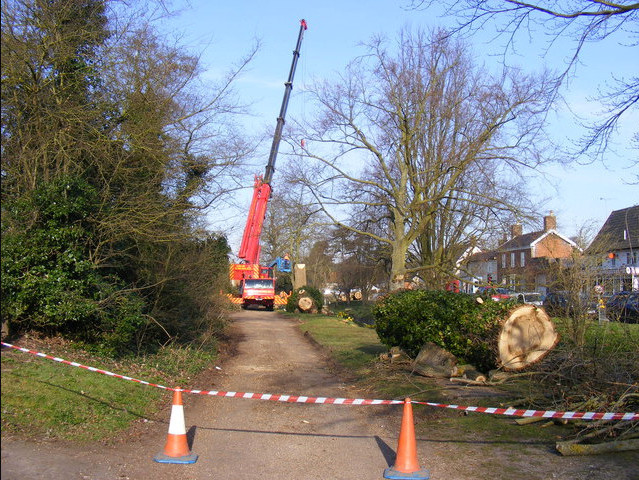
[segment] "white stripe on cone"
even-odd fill
[[[172,405],[172,409],[168,433],[178,435],[185,435],[186,433],[183,405]]]

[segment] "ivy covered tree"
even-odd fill
[[[201,229],[202,213],[229,192],[227,180],[251,148],[249,142],[239,144],[234,133],[234,118],[244,110],[233,96],[233,81],[255,52],[250,52],[225,79],[204,89],[198,82],[198,58],[167,42],[143,17],[114,18],[123,11],[111,0],[9,0],[2,3],[2,241],[3,247],[2,322],[9,322],[15,332],[31,328],[78,337],[112,346],[111,350],[156,345],[185,336],[208,315],[211,294],[226,275],[228,245],[223,237],[212,236]]]

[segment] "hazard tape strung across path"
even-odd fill
[[[548,411],[528,410],[522,409],[485,407],[465,406],[427,402],[413,401],[411,403],[426,405],[436,407],[454,409],[464,411],[511,416],[524,417],[556,418],[569,419],[600,420],[598,419],[609,420],[639,420],[639,413],[624,413],[602,412],[570,412]]]
[[[168,387],[123,375],[69,361],[56,357],[3,342],[0,342],[3,346],[68,365],[81,368],[98,373],[170,391],[179,391],[187,393],[235,398],[256,399],[295,403],[331,404],[338,405],[394,405],[405,404],[404,400],[351,399],[326,397],[314,397],[295,395],[285,395],[226,391],[185,389]],[[413,401],[410,403],[442,408],[446,408],[472,412],[522,417],[532,417],[593,420],[639,420],[639,413],[591,412],[571,412],[528,410],[521,409],[465,406],[427,402]]]

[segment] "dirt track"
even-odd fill
[[[194,465],[167,465],[154,463],[151,458],[163,448],[169,421],[149,422],[141,426],[121,444],[88,448],[50,443],[35,444],[2,438],[2,475],[3,479],[186,479],[378,479],[393,461],[401,417],[401,406],[347,406],[281,403],[268,401],[185,395],[185,417],[193,452],[200,456]],[[234,316],[233,332],[240,338],[236,354],[223,363],[221,371],[214,370],[203,380],[211,383],[189,386],[193,388],[354,398],[362,396],[331,373],[320,351],[304,338],[292,321],[272,312],[246,311]],[[510,445],[497,439],[478,438],[470,432],[440,432],[435,437],[418,435],[418,457],[422,468],[430,470],[432,479],[453,480],[484,478],[501,479],[520,478],[524,471],[528,480],[596,478],[600,480],[639,479],[639,474],[627,461],[627,457],[563,458],[552,452],[550,446],[542,444]]]

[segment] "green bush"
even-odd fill
[[[317,307],[318,311],[321,311],[323,304],[323,296],[321,292],[317,288],[307,285],[295,290],[294,289],[288,300],[286,306],[286,312],[294,312],[297,308],[299,298],[301,293],[304,293],[312,298]]]
[[[123,293],[120,279],[102,276],[91,261],[90,250],[92,233],[91,216],[95,210],[97,194],[94,188],[80,178],[62,177],[40,187],[17,201],[8,204],[6,210],[8,223],[15,228],[6,228],[3,223],[1,254],[2,319],[8,323],[12,333],[34,330],[49,335],[58,334],[106,347],[107,351],[114,352],[131,343],[137,330],[146,322],[142,312],[143,302],[132,292]],[[23,229],[14,227],[24,225]]]
[[[287,292],[291,292],[293,289],[291,274],[283,272],[277,272],[276,282],[275,283],[275,289],[277,294],[282,291]]]
[[[402,290],[390,294],[379,301],[373,308],[373,314],[375,318],[375,328],[382,343],[389,347],[400,346],[410,357],[415,357],[426,342],[431,342],[450,352],[461,360],[474,365],[481,370],[486,371],[496,367],[496,354],[493,347],[501,322],[513,305],[509,302],[496,302],[489,300],[480,305],[472,295],[441,291],[413,290]]]

